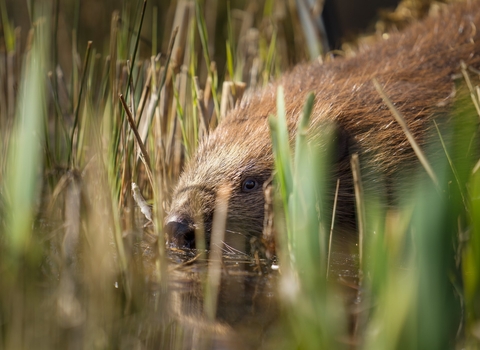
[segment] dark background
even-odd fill
[[[87,43],[90,39],[97,53],[107,55],[109,48],[108,41],[111,23],[112,13],[117,10],[123,15],[131,18],[121,18],[126,23],[133,23],[144,0],[4,0],[0,1],[5,1],[9,20],[13,26],[21,28],[21,51],[25,46],[29,28],[31,28],[29,9],[37,1],[44,1],[50,4],[53,19],[58,10],[57,44],[59,53],[58,62],[66,73],[70,72],[72,65],[72,45],[74,38],[73,32],[77,33],[77,49],[81,58],[85,51]],[[350,40],[360,33],[367,31],[373,31],[373,26],[378,17],[379,9],[394,9],[399,0],[326,0],[322,16],[325,24],[330,49],[338,49],[344,39]],[[152,20],[155,7],[158,14],[158,51],[166,53],[177,2],[173,0],[148,0],[145,18],[142,30],[142,39],[140,47],[140,54],[144,57],[150,57],[152,49]],[[225,61],[225,41],[227,37],[227,0],[205,0],[205,17],[208,23],[209,16],[218,20],[214,25],[210,24],[215,30],[215,42],[210,45],[210,55],[221,67]],[[231,0],[231,9],[253,9],[261,17],[265,1],[261,0]],[[273,6],[284,5],[295,0],[274,0]],[[0,51],[4,51],[3,33],[0,32]],[[320,2],[318,0],[296,0],[310,3]]]

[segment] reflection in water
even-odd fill
[[[159,283],[157,277],[158,265],[156,240],[150,240],[146,234],[144,243],[134,246],[130,278],[132,290],[127,293],[121,275],[108,279],[91,272],[99,267],[91,261],[91,256],[81,252],[68,267],[62,265],[58,257],[60,236],[51,236],[49,243],[51,250],[41,267],[45,278],[41,287],[37,284],[27,284],[37,291],[37,295],[29,294],[24,328],[29,330],[28,344],[35,344],[35,349],[66,348],[74,349],[96,348],[143,349],[288,349],[298,345],[293,342],[294,336],[285,308],[286,302],[279,288],[284,273],[281,260],[278,270],[271,268],[271,262],[243,254],[225,253],[223,257],[216,320],[208,320],[204,313],[205,280],[209,261],[192,250],[168,250],[167,282]],[[351,317],[350,334],[355,335],[355,316],[357,311],[357,256],[334,250],[331,259],[330,280]],[[41,228],[48,232],[55,232],[56,225],[48,224]],[[134,267],[139,256],[144,257],[140,262],[144,269]],[[351,339],[337,339],[342,343],[351,343]]]
[[[217,301],[217,316],[215,322],[208,321],[203,312],[204,281],[207,273],[208,259],[194,259],[191,263],[194,251],[170,251],[170,258],[171,262],[169,276],[170,304],[172,315],[178,319],[178,328],[182,328],[182,342],[185,348],[200,344],[206,348],[238,349],[259,347],[264,336],[275,323],[278,318],[278,304],[276,300],[276,285],[277,273],[270,271],[267,261],[260,261],[260,267],[251,259],[244,255],[234,254],[224,254],[219,294]]]
[[[221,280],[218,298],[217,315],[215,322],[208,320],[204,314],[204,283],[207,274],[208,262],[207,258],[200,258],[194,250],[169,250],[168,255],[169,260],[168,285],[167,291],[163,292],[158,284],[152,283],[152,293],[156,298],[152,298],[151,304],[164,300],[164,306],[168,311],[163,308],[157,308],[161,322],[161,345],[171,349],[246,349],[284,347],[279,339],[288,337],[280,308],[278,285],[282,270],[272,270],[270,261],[264,260],[256,261],[252,258],[243,254],[224,254],[223,258]],[[356,296],[357,277],[355,256],[341,253],[333,253],[330,276],[339,285],[342,296],[347,303],[351,304]],[[146,341],[145,345],[154,343],[159,344],[151,339]]]

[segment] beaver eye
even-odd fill
[[[258,184],[258,183],[255,179],[249,178],[248,178],[244,180],[242,184],[242,191],[245,192],[249,192],[257,188]]]

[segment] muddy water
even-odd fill
[[[85,275],[87,270],[83,266],[91,255],[81,255],[72,266],[65,266],[59,261],[60,268],[55,268],[57,251],[51,251],[42,268],[48,278],[42,286],[42,294],[37,296],[42,302],[29,309],[32,313],[38,309],[43,318],[39,324],[33,316],[29,316],[24,328],[35,330],[36,336],[44,340],[41,344],[35,339],[37,349],[62,348],[89,348],[93,339],[106,345],[102,348],[137,349],[291,349],[293,336],[279,288],[282,276],[282,261],[272,267],[272,262],[265,259],[257,259],[245,254],[225,253],[222,258],[222,268],[216,318],[210,321],[204,314],[204,286],[208,271],[209,260],[194,250],[167,250],[166,278],[159,281],[157,260],[158,248],[156,239],[147,239],[152,235],[144,234],[145,243],[135,247],[142,257],[143,271],[131,269],[129,277],[132,288],[129,301],[120,275],[113,286]],[[357,256],[336,251],[332,255],[329,281],[336,285],[352,314],[356,312],[355,305],[357,294]],[[56,227],[63,224],[46,222],[43,228],[46,232],[57,232]],[[59,308],[59,300],[69,300],[68,307]],[[63,281],[67,278],[71,283],[70,288],[65,288]],[[79,307],[77,314],[71,310],[75,304]],[[136,264],[133,258],[128,266]]]
[[[162,313],[162,347],[175,349],[264,349],[282,347],[280,339],[289,337],[282,312],[280,294],[278,287],[282,273],[268,260],[256,260],[243,254],[224,254],[218,299],[217,316],[214,321],[208,320],[204,313],[204,282],[207,274],[208,260],[199,258],[196,251],[169,250],[168,255],[168,287],[165,293],[160,285],[152,284],[152,295],[162,295],[165,307],[157,310]],[[330,277],[346,291],[344,300],[353,300],[356,293],[357,272],[355,267],[357,258],[348,254],[334,253],[331,260]],[[145,345],[157,343],[153,339],[147,340]]]
[[[245,255],[229,254],[224,255],[217,307],[216,320],[209,320],[204,313],[204,282],[207,276],[208,260],[204,258],[199,258],[196,251],[189,251],[173,250],[168,252],[169,263],[168,270],[168,285],[167,292],[162,292],[162,285],[152,283],[152,295],[161,295],[159,300],[166,300],[165,305],[168,311],[166,318],[164,311],[159,308],[158,311],[164,313],[161,322],[164,328],[162,343],[166,348],[179,349],[237,349],[260,348],[267,333],[275,329],[279,315],[276,283],[278,279],[278,272],[271,269],[267,261],[256,262]]]

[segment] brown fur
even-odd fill
[[[339,58],[327,64],[314,63],[299,65],[277,82],[249,96],[223,120],[214,132],[202,142],[196,154],[186,167],[175,190],[167,222],[167,228],[174,242],[186,246],[183,236],[187,226],[193,230],[199,220],[204,222],[207,238],[210,231],[216,193],[220,185],[228,185],[232,188],[226,232],[236,232],[246,235],[260,235],[263,227],[264,209],[264,197],[262,185],[271,176],[273,164],[267,116],[276,113],[276,92],[279,85],[284,85],[288,121],[292,136],[308,92],[315,92],[315,102],[311,125],[312,129],[320,129],[325,122],[333,122],[340,132],[337,140],[339,151],[336,157],[336,176],[342,180],[337,215],[340,225],[355,224],[350,156],[354,152],[359,152],[363,172],[381,174],[386,183],[393,181],[398,171],[415,167],[418,162],[402,130],[374,88],[372,79],[376,78],[403,115],[416,139],[423,145],[434,116],[446,115],[451,107],[455,85],[452,76],[459,73],[462,59],[468,65],[478,67],[480,62],[480,6],[478,1],[470,1],[463,4],[452,5],[437,15],[412,25],[405,32],[390,34],[389,38],[369,47],[361,48],[355,57],[345,59]],[[254,177],[260,184],[253,192],[242,193],[242,180]]]

